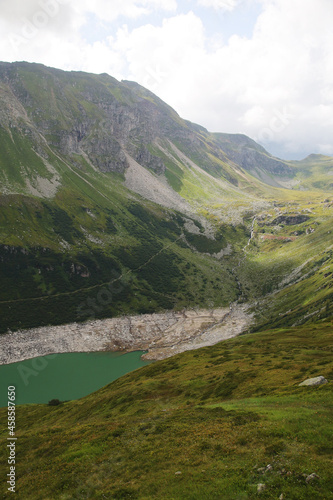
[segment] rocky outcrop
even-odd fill
[[[278,225],[282,224],[291,225],[296,225],[301,224],[309,220],[310,218],[309,216],[303,215],[281,215],[272,221],[269,225]]]
[[[251,321],[252,317],[245,306],[235,305],[231,308],[226,308],[207,310],[187,310],[157,314],[124,317],[93,321],[85,323],[74,323],[66,325],[44,327],[10,333],[0,336],[0,364],[6,364],[48,354],[70,352],[117,351],[125,351],[146,350],[145,360],[163,359],[181,352],[215,344],[219,341],[234,337],[247,329]]]
[[[170,109],[158,106],[145,98],[138,96],[132,89],[106,75],[95,79],[93,75],[69,73],[37,65],[22,63],[13,64],[4,63],[0,65],[0,104],[4,100],[9,113],[3,113],[2,122],[7,126],[15,124],[22,135],[27,135],[28,130],[33,143],[39,144],[43,137],[48,145],[76,162],[76,155],[86,155],[92,164],[104,172],[112,171],[123,173],[128,166],[125,155],[126,151],[143,166],[159,174],[164,172],[165,167],[161,159],[150,152],[148,147],[158,137],[163,137],[165,130],[179,127],[168,114]],[[34,87],[29,86],[28,82],[31,76],[34,80]]]
[[[91,164],[103,172],[115,172],[124,173],[128,166],[125,155],[127,153],[142,166],[153,171],[158,175],[163,173],[166,168],[162,156],[152,148],[159,140],[165,143],[168,141],[177,142],[182,152],[196,161],[200,167],[217,177],[221,177],[233,185],[238,185],[238,175],[229,168],[223,168],[223,162],[233,166],[239,165],[250,173],[256,169],[279,175],[292,175],[292,171],[287,164],[273,157],[254,141],[243,135],[235,134],[211,134],[204,128],[181,119],[175,111],[155,95],[134,82],[124,81],[120,82],[108,75],[95,75],[79,72],[66,72],[41,65],[23,63],[0,63],[0,99],[7,102],[7,123],[14,121],[22,134],[26,136],[28,131],[31,140],[40,150],[39,154],[44,154],[46,144],[72,161],[76,166],[81,167],[77,156],[87,157]],[[13,118],[13,114],[22,116],[23,120]]]
[[[314,378],[308,379],[299,384],[299,386],[317,386],[325,384],[329,383],[328,382],[323,376],[319,376]]]
[[[229,159],[236,163],[249,172],[256,176],[256,170],[263,171],[278,176],[293,176],[293,169],[286,163],[279,159],[273,157],[261,146],[247,136],[240,134],[215,134],[221,147]]]

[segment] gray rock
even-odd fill
[[[308,379],[299,384],[299,386],[317,386],[322,385],[328,383],[328,382],[323,376],[319,376],[314,378]]]
[[[259,468],[258,467],[257,472],[264,474],[267,472],[269,472],[273,470],[273,466],[270,464],[269,464],[265,467]]]
[[[320,478],[317,474],[313,473],[309,475],[308,475],[305,481],[307,482],[305,483],[309,483],[313,481],[314,480],[319,480]]]
[[[261,483],[260,482],[257,486],[257,491],[259,494],[265,491],[266,489],[266,485]]]

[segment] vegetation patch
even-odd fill
[[[303,327],[249,334],[197,351],[187,352],[132,372],[81,400],[53,405],[27,405],[16,408],[20,423],[17,434],[20,444],[20,474],[17,479],[17,498],[117,498],[138,498],[221,499],[256,498],[258,483],[266,484],[265,499],[275,499],[282,495],[293,500],[312,498],[330,498],[332,487],[330,447],[332,428],[332,384],[329,375],[333,370],[331,353],[332,341],[332,324],[323,324],[314,328]],[[298,387],[304,379],[319,374],[328,378],[330,383],[317,387]],[[0,409],[1,432],[5,438],[6,409]],[[219,392],[224,382],[234,384],[228,396]],[[226,362],[214,365],[210,362],[223,357]],[[204,390],[209,396],[202,400]],[[282,364],[281,359],[288,356]]]

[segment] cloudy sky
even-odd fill
[[[176,109],[181,116],[204,126],[213,132],[245,133],[282,158],[301,158],[312,152],[333,155],[333,0],[4,0],[0,0],[0,60],[37,62],[67,70],[80,70],[98,73],[108,73],[118,79],[135,80],[151,90]]]

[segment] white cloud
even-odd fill
[[[159,90],[180,82],[185,83],[192,78],[190,74],[182,75],[184,68],[188,69],[190,67],[194,69],[199,57],[204,55],[203,48],[204,30],[200,19],[190,12],[186,15],[181,15],[164,20],[161,27],[155,27],[151,25],[146,25],[129,32],[126,25],[118,31],[115,47],[124,54],[129,65],[129,77],[136,79],[154,90]]]
[[[231,11],[235,9],[239,4],[242,0],[197,0],[198,5],[200,5],[206,7],[211,7],[217,10],[227,11]]]
[[[113,21],[120,16],[125,16],[129,18],[137,18],[141,16],[146,15],[157,9],[164,11],[175,11],[177,7],[177,0],[93,0],[95,1],[87,0],[71,0],[71,4],[75,7],[78,12],[92,13],[98,18],[104,21]]]
[[[333,140],[330,132],[333,120],[333,33],[331,29],[333,18],[333,3],[329,0],[309,0],[305,3],[301,0],[266,0],[251,39],[233,35],[227,43],[216,46],[214,52],[208,51],[204,28],[200,19],[192,13],[168,19],[160,27],[144,26],[136,30],[118,33],[118,41],[129,64],[130,76],[151,89],[176,108],[181,115],[216,131],[241,132],[256,138],[266,145],[276,145],[285,157],[290,153],[308,154],[310,148],[317,151],[327,150],[330,143],[333,155]]]
[[[262,12],[258,18],[251,38],[241,37],[236,34],[224,43],[222,37],[210,37],[202,20],[193,12],[175,16],[176,0],[142,0],[97,0],[93,2],[86,0],[13,0],[3,3],[0,22],[2,37],[0,48],[0,59],[34,61],[61,68],[101,73],[106,72],[119,79],[132,79],[149,88],[171,105],[184,117],[201,124],[214,131],[245,133],[288,154],[302,152],[333,152],[333,140],[331,133],[333,122],[333,33],[331,28],[333,19],[333,1],[327,0],[242,0],[262,3]],[[105,38],[91,43],[85,36],[91,14],[104,23],[122,15],[132,19],[156,10],[169,16],[157,25],[139,23],[134,29],[124,25]],[[198,0],[208,7],[236,7],[236,0]],[[48,19],[37,13],[46,12],[46,4],[49,10]]]

